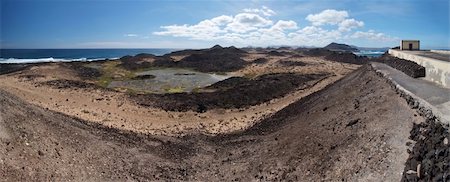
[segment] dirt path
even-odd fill
[[[338,181],[399,181],[408,155],[406,143],[413,123],[419,123],[424,120],[407,106],[406,102],[390,89],[388,84],[373,71],[365,66],[337,82],[292,104],[247,130],[231,134],[215,136],[194,135],[182,137],[143,136],[114,129],[105,128],[93,123],[80,120],[33,105],[28,104],[18,97],[4,91],[0,91],[0,115],[4,121],[0,125],[9,134],[9,138],[0,138],[0,179],[7,181],[66,181],[70,180],[81,181],[139,180],[143,181],[164,180],[223,181],[279,180],[308,181],[326,180]]]

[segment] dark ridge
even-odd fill
[[[240,54],[227,53],[226,51],[225,53],[219,52],[220,53],[212,52],[206,52],[208,53],[197,54],[193,54],[182,59],[176,63],[176,66],[181,67],[193,68],[198,71],[207,72],[221,72],[234,71],[240,69],[244,67],[249,63],[240,58]]]
[[[243,85],[252,80],[242,77],[231,77],[229,78],[224,80],[216,83],[205,88],[208,89],[212,89],[225,91],[226,90],[238,87],[238,86]]]
[[[205,50],[202,49],[200,50],[189,49],[185,49],[185,50],[174,51],[170,53],[166,54],[166,56],[184,56],[193,54],[198,53],[200,53]]]
[[[278,63],[283,66],[305,66],[308,64],[300,61],[284,60],[280,60]]]
[[[212,49],[210,50],[217,49],[223,49],[223,47],[219,45],[215,45],[209,49]]]
[[[335,43],[333,42],[323,48],[331,51],[346,52],[355,52],[360,51],[357,48],[344,44]]]
[[[242,68],[248,64],[250,64],[240,58],[246,52],[235,47],[226,47],[224,48],[218,45],[217,45],[209,49],[195,50],[189,50],[177,51],[167,54],[163,56],[155,56],[151,54],[141,54],[134,56],[125,56],[120,58],[121,64],[118,65],[124,69],[131,70],[135,70],[144,68],[155,67],[175,67],[190,68],[194,69],[198,71],[207,72],[224,72],[237,70]],[[175,55],[188,55],[179,61],[175,62],[170,56],[174,56]],[[146,61],[149,57],[153,61]]]
[[[192,111],[203,112],[209,109],[220,108],[241,108],[266,102],[272,99],[281,97],[300,87],[308,87],[310,83],[309,81],[324,79],[328,75],[314,74],[303,75],[291,73],[280,73],[278,74],[270,74],[261,76],[254,79],[241,78],[233,77],[223,81],[214,84],[206,88],[216,90],[212,92],[191,93],[159,94],[131,95],[129,97],[138,104],[143,106],[159,108],[170,111]]]
[[[312,48],[314,49],[310,49],[303,51],[303,55],[304,54],[308,56],[319,57],[323,56],[326,59],[331,61],[340,62],[344,63],[357,64],[361,65],[367,63],[368,59],[367,57],[362,56],[358,56],[352,53],[348,52],[341,52],[331,51],[327,49],[321,48]]]
[[[359,56],[349,52],[332,52],[326,56],[325,55],[325,59],[332,61],[344,63],[354,64],[358,64],[360,65],[364,64],[368,62],[368,58],[367,57]]]
[[[152,54],[147,54],[143,53],[135,56],[130,56],[128,55],[120,58],[119,61],[121,62],[118,66],[123,68],[127,70],[134,70],[151,67],[153,66],[152,62],[144,60],[147,59],[158,59],[159,57]]]
[[[273,50],[273,51],[268,52],[268,55],[273,56],[284,56],[286,55],[282,52],[277,51]]]

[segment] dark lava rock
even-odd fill
[[[99,69],[83,66],[87,63],[83,62],[71,62],[69,63],[64,63],[63,67],[64,66],[68,67],[70,69],[75,71],[77,75],[78,76],[84,79],[94,79],[100,77],[102,74],[100,70]]]
[[[307,64],[303,62],[299,61],[284,60],[280,60],[282,61],[279,61],[279,65],[280,64],[283,66],[306,66]]]
[[[268,51],[268,55],[273,56],[285,56],[282,52],[274,51],[270,51],[269,53]]]
[[[190,68],[194,69],[198,71],[207,72],[221,72],[234,71],[242,68],[248,64],[250,64],[241,59],[242,55],[246,53],[246,52],[237,48],[232,46],[223,48],[223,47],[217,45],[209,49],[193,50],[187,50],[177,51],[167,54],[163,56],[156,56],[149,54],[141,54],[134,56],[126,56],[121,58],[120,61],[122,62],[119,66],[128,70],[136,70],[141,68],[156,67],[171,67]],[[187,56],[179,61],[174,61],[170,56],[178,56],[180,55]],[[146,58],[152,58],[153,61],[145,61]]]
[[[250,79],[242,77],[230,77],[230,78],[223,80],[212,85],[207,87],[209,89],[221,90],[223,91],[237,87],[246,83],[250,81]]]
[[[221,72],[234,71],[240,69],[249,64],[241,58],[243,51],[233,47],[228,48],[218,49],[218,48],[206,50],[201,53],[196,53],[188,56],[175,63],[177,67],[183,67],[192,68],[199,71],[206,72]]]
[[[23,79],[28,81],[33,80],[37,79],[35,78],[40,78],[44,77],[44,75],[34,74],[28,74],[26,75],[21,75],[20,74],[19,79]]]
[[[190,93],[162,94],[154,94],[130,95],[130,98],[138,104],[149,107],[155,107],[171,111],[194,111],[203,112],[208,109],[221,108],[241,108],[259,104],[275,98],[281,97],[312,80],[317,80],[325,77],[328,75],[318,74],[313,74],[303,75],[291,73],[280,73],[264,75],[253,79],[234,77],[216,83],[206,88],[216,90],[212,92]]]
[[[199,71],[207,72],[211,72],[232,71],[237,70],[243,68],[246,63],[246,62],[239,57],[239,56],[227,54],[193,54],[181,60],[178,65],[181,67],[184,67],[193,68]]]
[[[354,119],[356,120],[351,120],[346,126],[346,127],[350,127],[358,123],[360,119]]]
[[[137,80],[139,80],[152,79],[156,77],[157,76],[151,75],[139,75],[137,76],[136,76],[132,79]]]
[[[86,89],[90,88],[95,89],[103,89],[103,88],[95,84],[81,81],[73,80],[60,79],[58,80],[52,80],[44,82],[42,82],[39,84],[50,86],[54,88],[60,89],[77,88]]]
[[[207,111],[207,107],[203,104],[198,104],[197,111],[199,113],[203,113]]]
[[[327,60],[337,62],[347,63],[352,64],[356,64],[360,65],[365,64],[368,62],[368,58],[364,56],[358,56],[352,53],[353,52],[343,51],[331,51],[327,49],[323,48],[312,48],[314,49],[309,49],[302,51],[304,55],[318,57],[322,57],[322,56]]]
[[[268,62],[268,59],[264,58],[260,58],[253,60],[252,63],[259,64],[264,64]]]
[[[326,56],[325,55],[325,59],[332,61],[345,63],[356,64],[362,65],[368,62],[368,58],[367,57],[359,56],[349,52],[332,52]]]
[[[153,63],[149,61],[145,61],[145,59],[156,59],[160,58],[152,54],[139,54],[135,56],[125,56],[120,58],[119,61],[121,62],[118,66],[128,70],[135,70],[144,68],[148,68],[153,66]]]
[[[405,165],[402,181],[450,181],[450,145],[444,143],[445,138],[449,139],[450,135],[448,129],[444,128],[441,124],[429,119],[426,122],[418,124],[414,124],[413,128],[410,133],[410,139],[411,139],[417,142],[411,152],[410,150],[410,155]],[[408,174],[407,171],[416,171],[420,167],[420,175],[413,173]]]
[[[4,63],[0,63],[0,75],[5,74],[11,73],[23,70],[33,65],[31,64],[20,64]]]
[[[196,75],[196,73],[176,73],[173,75],[180,76],[185,76],[192,75]]]
[[[403,72],[409,76],[416,78],[421,77],[425,77],[425,68],[422,66],[412,61],[407,60],[394,57],[387,54],[384,54],[382,57],[378,58],[371,59],[370,61],[383,63],[388,65],[398,70]]]

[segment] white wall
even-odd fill
[[[450,88],[450,62],[443,61],[435,59],[415,55],[407,51],[402,51],[390,49],[389,51],[388,51],[390,55],[403,59],[409,60],[415,62],[420,65],[424,67],[425,67],[426,74],[425,79],[432,81],[445,87]]]

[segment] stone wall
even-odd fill
[[[445,87],[450,88],[450,62],[443,61],[431,58],[421,56],[412,54],[407,51],[402,51],[390,49],[389,52],[390,55],[403,59],[413,61],[422,66],[425,67],[426,73],[425,79],[432,81]]]

